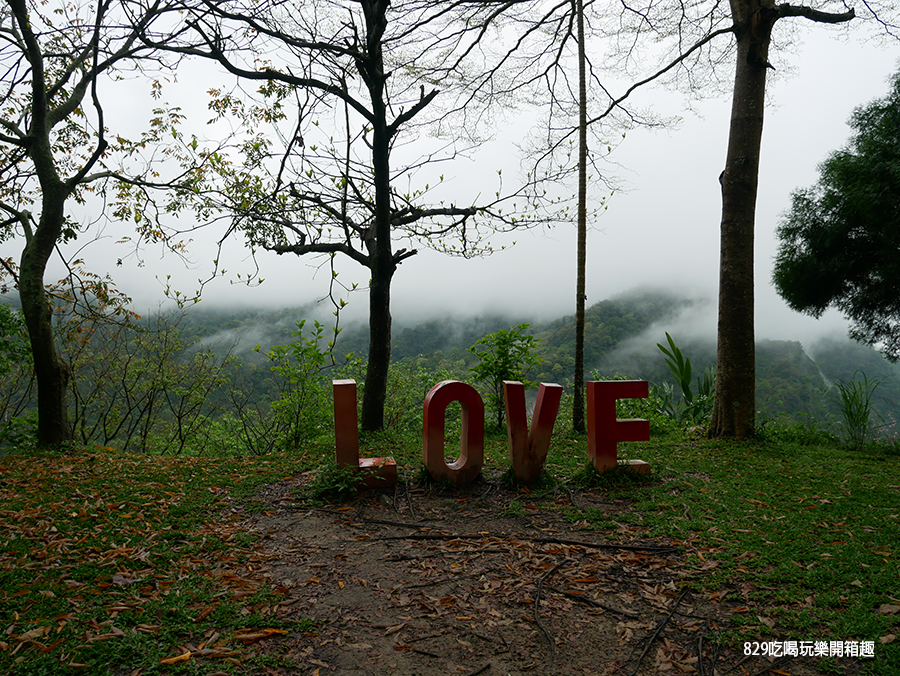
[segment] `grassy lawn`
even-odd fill
[[[328,449],[298,455],[243,459],[147,457],[94,448],[63,454],[13,453],[0,459],[0,672],[33,676],[45,674],[154,674],[265,673],[266,661],[254,648],[270,634],[315,630],[306,621],[287,625],[274,619],[281,592],[254,575],[255,537],[241,528],[239,507],[254,509],[251,497],[259,486],[320,465]],[[600,487],[624,506],[616,520],[644,538],[669,537],[690,545],[693,574],[687,583],[740,604],[728,641],[760,640],[873,641],[875,657],[863,663],[872,674],[900,674],[900,492],[900,456],[779,442],[717,443],[676,437],[623,446],[622,454],[651,462],[654,469],[649,481],[604,480]],[[556,478],[577,488],[586,456],[584,439],[558,437],[546,465]],[[418,472],[420,449],[408,441],[392,448],[404,477]],[[486,469],[492,475],[506,467],[504,438],[492,437],[488,443]],[[624,536],[608,517],[572,509],[571,517],[593,524],[611,538]],[[824,658],[817,665],[826,673],[842,673],[842,659]]]
[[[704,443],[650,443],[633,453],[653,464],[656,482],[639,488],[623,485],[611,489],[611,496],[634,500],[633,523],[646,527],[648,537],[666,536],[689,542],[697,549],[692,562],[697,573],[691,584],[739,600],[746,610],[736,615],[733,640],[875,641],[875,658],[868,663],[872,673],[900,674],[900,520],[900,458],[896,456],[778,443]],[[841,660],[820,660],[819,668],[828,673],[841,673]]]
[[[253,538],[242,530],[226,496],[244,498],[264,482],[274,481],[303,467],[303,461],[286,457],[243,460],[150,457],[120,454],[110,449],[93,449],[67,454],[31,454],[0,457],[0,615],[4,635],[0,636],[0,672],[32,676],[76,673],[105,674],[126,666],[124,673],[208,673],[209,662],[218,663],[221,669],[238,669],[253,654],[251,637],[263,630],[294,630],[298,627],[273,626],[269,617],[280,593],[252,577]],[[188,650],[207,650],[206,665],[180,657]]]

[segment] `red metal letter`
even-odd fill
[[[642,441],[649,440],[649,421],[640,419],[616,420],[616,399],[627,398],[646,398],[649,394],[649,385],[647,381],[593,381],[587,383],[587,404],[588,450],[589,458],[598,473],[618,467],[617,442],[624,441]],[[639,473],[647,473],[650,469],[649,464],[639,460],[625,463]]]
[[[355,380],[333,380],[334,405],[335,445],[336,463],[339,468],[355,468],[366,471],[360,487],[381,488],[391,487],[397,484],[397,469],[395,461],[391,457],[377,458],[359,458],[356,386]]]
[[[508,442],[514,473],[517,480],[526,483],[531,483],[540,476],[548,450],[553,428],[558,411],[563,387],[557,384],[540,383],[531,426],[530,433],[527,428],[527,417],[524,385],[517,381],[503,381],[508,435]]]
[[[458,381],[443,381],[432,388],[425,398],[423,414],[423,460],[430,475],[436,480],[447,480],[456,485],[464,485],[475,479],[480,473],[483,465],[484,437],[484,407],[481,397],[472,386]],[[455,462],[447,464],[444,454],[444,427],[446,407],[453,401],[459,401],[462,408],[462,423],[459,458]]]

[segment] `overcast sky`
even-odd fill
[[[650,285],[684,290],[694,296],[709,298],[714,311],[718,273],[719,175],[723,169],[731,98],[725,96],[695,105],[700,115],[685,111],[679,127],[662,131],[632,130],[613,155],[628,190],[614,195],[588,235],[588,304],[637,287]],[[818,25],[809,29],[795,54],[774,54],[775,76],[770,82],[770,104],[766,112],[757,216],[756,279],[758,337],[806,339],[823,330],[843,330],[844,322],[833,312],[818,321],[791,312],[771,287],[772,259],[776,249],[774,231],[792,190],[815,183],[818,163],[848,140],[847,120],[854,108],[888,92],[888,79],[897,67],[900,47],[835,39],[835,28]],[[574,313],[575,226],[497,237],[496,244],[517,244],[482,260],[463,260],[425,251],[403,262],[393,280],[394,316],[404,322],[452,312],[470,314],[496,310],[545,318]],[[235,287],[223,279],[205,288],[203,305],[293,306],[307,303],[326,294],[329,271],[316,271],[312,261],[263,253],[258,256],[265,282],[258,288]],[[199,277],[207,276],[212,253],[194,249],[195,268],[187,270],[171,255],[158,262],[154,253],[148,250],[144,269],[113,264],[122,251],[108,252],[100,245],[83,252],[94,268],[110,273],[143,311],[163,299],[163,284],[155,278],[171,274],[176,287],[190,293]],[[515,153],[508,140],[521,134],[515,130],[487,146],[478,161],[463,160],[443,170],[460,182],[488,167],[506,166],[505,176],[516,170]],[[643,92],[637,102],[642,106],[655,105],[664,115],[682,114],[683,96],[655,89]],[[713,336],[716,330],[713,311],[693,316],[694,330]],[[359,265],[343,264],[340,279],[365,285],[368,277]],[[231,245],[226,258],[232,270],[249,267],[239,246]],[[349,309],[365,317],[367,303],[364,294],[351,295]]]

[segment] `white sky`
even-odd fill
[[[730,96],[696,104],[703,117],[687,112],[679,128],[665,131],[633,130],[613,155],[630,190],[614,196],[588,236],[588,304],[633,288],[650,285],[681,289],[700,297],[715,299],[718,273],[719,175],[723,167],[727,139]],[[774,230],[793,190],[816,182],[817,164],[846,141],[849,131],[846,122],[854,108],[888,92],[888,79],[897,67],[900,45],[865,44],[857,40],[842,41],[833,27],[816,25],[807,31],[797,54],[773,54],[778,72],[770,84],[763,143],[757,219],[756,280],[758,337],[805,340],[827,328],[843,330],[844,322],[834,312],[819,321],[791,312],[770,287],[772,259],[776,249]],[[424,250],[401,265],[393,281],[394,316],[405,322],[453,312],[471,314],[487,311],[508,311],[544,319],[574,313],[575,240],[573,227],[523,233],[495,240],[499,245],[516,240],[516,245],[482,260],[455,259]],[[256,289],[230,284],[224,278],[206,287],[204,305],[226,303],[237,306],[296,306],[325,295],[330,274],[324,269],[316,275],[312,260],[262,253],[257,256],[266,282]],[[100,244],[83,252],[94,271],[111,273],[141,312],[163,300],[161,279],[170,273],[175,287],[191,293],[198,278],[207,276],[214,253],[194,248],[195,269],[186,270],[173,255],[157,262],[154,251],[146,251],[146,268],[115,267],[115,259],[123,254]],[[515,151],[501,139],[487,146],[483,159],[441,168],[461,181],[487,166],[493,172],[501,160],[514,173]],[[656,89],[643,92],[637,100],[643,106],[654,104],[663,114],[681,114],[683,97]],[[365,269],[349,262],[341,267],[341,280],[366,285]],[[250,268],[238,243],[229,247],[226,266],[233,270]],[[714,312],[693,319],[697,332],[715,335]],[[367,303],[363,293],[350,296],[350,314],[365,316]]]

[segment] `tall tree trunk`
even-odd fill
[[[585,433],[584,370],[586,277],[586,207],[587,191],[586,182],[587,166],[586,66],[583,0],[574,0],[577,24],[579,83],[579,156],[577,234],[577,257],[575,363],[574,386],[573,428],[576,433]]]
[[[390,286],[396,265],[393,259],[391,240],[390,139],[384,90],[386,81],[381,42],[386,23],[386,12],[389,4],[388,0],[376,0],[372,2],[361,2],[366,20],[367,59],[359,67],[369,92],[372,108],[372,128],[373,179],[375,191],[374,240],[369,249],[371,278],[369,292],[369,316],[370,338],[366,379],[363,396],[360,425],[364,431],[380,430],[383,426],[388,374],[391,356],[391,335]]]
[[[46,182],[43,187],[41,220],[34,233],[29,236],[22,254],[19,278],[19,292],[22,309],[29,335],[38,393],[38,444],[43,445],[56,445],[72,439],[72,431],[68,417],[66,400],[69,371],[58,352],[52,328],[52,305],[44,287],[44,271],[62,228],[64,196],[58,199],[55,192],[65,193],[61,184],[51,188]]]
[[[754,434],[755,420],[754,254],[754,229],[761,142],[763,125],[768,50],[772,26],[777,18],[776,11],[762,6],[756,0],[750,3],[741,3],[746,16],[735,16],[735,33],[738,47],[729,139],[725,168],[720,178],[723,200],[721,225],[716,390],[709,435],[715,437],[751,438]]]
[[[29,22],[27,5],[20,0],[8,3],[22,34],[31,67],[31,118],[25,147],[33,162],[41,193],[41,215],[36,228],[32,233],[29,213],[24,211],[19,215],[27,238],[21,260],[19,283],[20,299],[31,346],[38,393],[38,444],[43,445],[56,445],[72,439],[72,430],[68,418],[66,399],[69,373],[57,350],[52,328],[52,308],[44,287],[44,275],[47,263],[61,235],[65,217],[65,204],[71,189],[61,180],[54,160],[51,139],[50,106],[47,100],[43,53]]]

